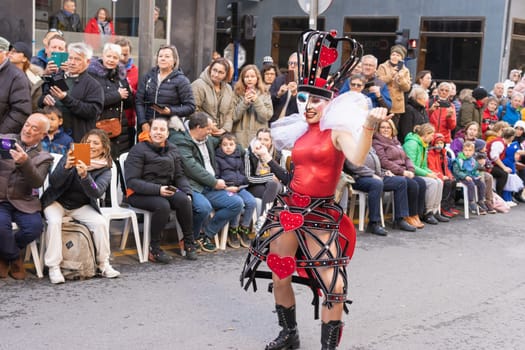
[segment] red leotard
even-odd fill
[[[289,187],[295,192],[313,197],[328,197],[333,196],[340,177],[344,161],[344,156],[343,152],[336,149],[333,144],[331,137],[332,130],[321,131],[318,123],[314,124],[310,124],[307,132],[296,141],[292,153],[292,160],[294,164],[294,172],[292,180]]]

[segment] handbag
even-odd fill
[[[121,120],[122,116],[123,103],[121,101],[121,104],[120,114],[119,118],[115,118],[117,117],[100,120],[96,122],[96,128],[103,130],[107,133],[109,138],[111,139],[117,137],[121,134],[122,130]]]

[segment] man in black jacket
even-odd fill
[[[0,37],[0,129],[0,133],[19,133],[27,118],[31,113],[32,109],[31,104],[31,90],[29,81],[23,72],[10,62],[7,56],[10,44],[5,38]]]
[[[75,1],[71,0],[64,0],[63,4],[63,8],[54,15],[50,17],[49,24],[49,29],[55,29],[63,31],[82,32],[83,30],[81,21],[79,15],[75,13],[76,7]]]
[[[68,46],[69,59],[68,60],[68,70],[65,74],[62,82],[59,82],[60,78],[59,75],[54,75],[52,81],[44,83],[43,95],[39,102],[40,107],[46,105],[55,106],[61,110],[63,115],[63,125],[64,131],[72,137],[75,142],[79,142],[83,135],[90,130],[94,128],[98,117],[102,111],[104,103],[104,91],[100,84],[92,77],[88,74],[87,70],[93,51],[89,46],[83,43],[73,43]],[[63,85],[67,84],[67,88]]]

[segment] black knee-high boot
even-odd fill
[[[342,333],[343,322],[338,320],[336,321],[330,321],[327,323],[322,322],[321,338],[321,342],[322,346],[321,350],[336,350],[338,344]]]
[[[299,337],[297,327],[296,318],[295,305],[290,307],[291,308],[286,308],[280,305],[276,305],[276,310],[278,318],[279,325],[283,328],[280,332],[277,338],[268,344],[265,349],[268,350],[289,350],[298,349],[300,345]]]

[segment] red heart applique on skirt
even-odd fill
[[[267,257],[267,264],[270,269],[281,279],[283,279],[293,274],[295,270],[296,266],[296,261],[295,257],[288,256],[286,257],[280,257],[279,255],[271,253]]]
[[[302,214],[296,213],[292,213],[288,210],[284,210],[279,213],[281,227],[282,226],[283,227],[285,231],[289,231],[294,230],[302,226],[304,222],[304,218]]]

